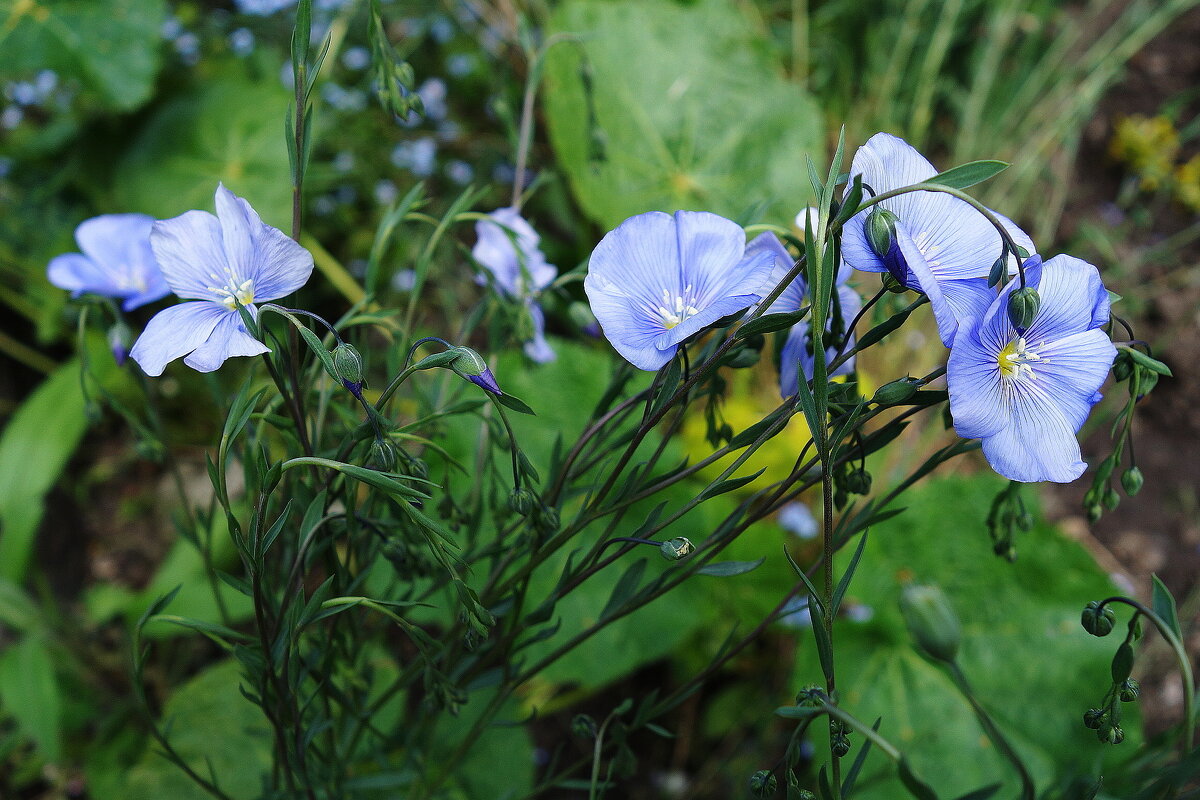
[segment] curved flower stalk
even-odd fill
[[[48,280],[55,286],[72,291],[73,298],[88,293],[123,300],[122,309],[129,311],[166,296],[171,290],[164,279],[150,245],[150,236],[155,220],[144,214],[108,214],[85,220],[76,228],[75,239],[82,252],[62,254],[50,260],[47,271]]]
[[[154,224],[150,242],[169,288],[179,297],[197,301],[179,304],[163,310],[153,317],[129,353],[149,376],[160,376],[167,363],[184,355],[184,363],[201,372],[215,371],[228,357],[257,355],[270,350],[245,329],[238,306],[245,307],[252,316],[256,314],[254,303],[278,299],[297,291],[308,279],[314,266],[311,254],[278,229],[264,224],[247,202],[219,184],[215,198],[217,216],[197,209]]]
[[[1011,323],[1007,309],[1009,296],[1017,287],[1015,281],[1008,284],[981,318],[961,324],[946,366],[952,416],[957,433],[964,438],[981,438],[985,457],[996,471],[1011,480],[1069,482],[1079,477],[1086,467],[1075,435],[1093,407],[1101,398],[1100,390],[1117,352],[1102,327],[1109,321],[1109,298],[1095,267],[1079,259],[1060,254],[1042,265],[1036,256],[1026,263],[1027,284],[1036,288],[1043,302],[1034,323],[1021,335]]]
[[[960,321],[983,315],[997,294],[986,282],[992,266],[1003,251],[1001,237],[993,225],[967,203],[944,193],[916,191],[889,198],[851,218],[844,226],[841,255],[848,264],[861,271],[888,272],[904,286],[927,294],[944,344],[951,347]],[[937,175],[937,170],[923,156],[903,140],[885,133],[877,133],[858,149],[851,165],[850,180],[861,174],[864,187],[877,194],[925,181]],[[893,214],[890,248],[881,255],[868,239],[866,220],[877,207]],[[1017,245],[1034,254],[1033,241],[1011,221],[1001,215],[995,214]],[[1016,269],[1016,262],[1010,257],[1010,273]]]
[[[780,395],[785,398],[796,394],[801,369],[807,381],[812,379],[814,368],[814,359],[809,335],[811,323],[806,319],[791,327],[782,349],[780,368]],[[771,274],[761,292],[765,294],[782,280],[793,265],[793,259],[778,238],[772,232],[765,232],[750,242],[745,252],[748,258],[761,253],[770,254],[773,264]],[[798,311],[809,302],[807,281],[802,273],[790,283],[769,307],[768,313],[786,313]],[[861,297],[846,283],[852,272],[843,261],[835,278],[841,315],[846,326],[857,315],[862,306]],[[837,368],[829,377],[850,374],[854,368],[854,358],[850,357]],[[839,347],[830,347],[825,350],[827,363],[832,362],[838,353]],[[834,320],[830,314],[826,330],[831,330]],[[853,348],[852,336],[845,349]]]
[[[629,218],[603,238],[592,253],[584,283],[592,310],[612,347],[637,368],[654,372],[671,360],[681,342],[725,316],[746,309],[762,298],[761,292],[776,259],[767,252],[747,253],[743,229],[735,223],[712,213],[679,211],[672,215],[652,211]]]
[[[498,290],[506,297],[523,302],[532,322],[533,336],[524,345],[525,354],[535,362],[544,363],[555,359],[555,354],[544,338],[545,317],[542,308],[536,300],[537,294],[551,284],[557,275],[557,268],[547,262],[539,247],[540,237],[514,207],[507,207],[491,212],[488,220],[479,220],[476,224],[477,241],[472,250],[472,257],[490,273]]]

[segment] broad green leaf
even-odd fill
[[[1103,747],[1080,722],[1081,712],[1093,704],[1109,680],[1112,644],[1077,633],[1079,608],[1086,599],[1113,593],[1108,577],[1081,547],[1046,525],[1026,535],[1015,565],[992,555],[985,524],[986,508],[999,480],[988,475],[971,478],[944,478],[924,484],[906,494],[907,512],[875,523],[842,605],[867,606],[873,613],[867,622],[853,622],[840,615],[835,623],[834,640],[840,705],[860,719],[882,718],[880,733],[902,751],[914,771],[942,797],[956,797],[1000,781],[1005,787],[997,796],[1016,797],[1019,788],[1012,768],[987,744],[973,712],[943,671],[916,654],[898,608],[899,589],[907,581],[938,584],[954,602],[964,629],[958,661],[981,701],[1029,767],[1039,787],[1067,773],[1099,771],[1106,757],[1120,756]],[[866,761],[854,796],[868,800],[889,800],[906,796],[895,765],[876,750]],[[795,685],[817,682],[821,674],[815,647],[809,639],[802,645]],[[1129,705],[1122,724],[1136,741],[1137,718]],[[853,554],[846,547],[837,556],[835,575],[845,570]],[[827,754],[824,737],[816,736],[813,743]]]
[[[15,719],[22,734],[36,744],[43,758],[50,763],[58,762],[61,757],[60,722],[62,699],[54,668],[55,660],[42,636],[30,635],[0,653],[0,705]]]
[[[790,221],[808,194],[803,156],[822,157],[823,124],[818,107],[802,87],[785,79],[763,36],[736,4],[717,0],[680,4],[664,0],[620,0],[602,3],[573,0],[560,5],[551,18],[549,32],[576,34],[579,41],[556,45],[547,56],[544,99],[551,142],[585,212],[604,227],[613,227],[628,216],[650,210],[702,209],[737,218],[758,198],[767,202],[766,218]]]
[[[177,98],[157,109],[118,165],[113,188],[117,206],[129,211],[140,211],[163,219],[191,209],[211,210],[218,181],[249,202],[268,224],[288,228],[291,220],[291,187],[288,156],[281,126],[290,101],[287,91],[270,81],[259,82],[223,77],[210,82],[195,94]]]
[[[1005,170],[1010,165],[1006,162],[995,160],[982,160],[967,163],[942,172],[923,182],[942,185],[958,189],[965,189],[987,180]]]
[[[166,3],[158,0],[0,0],[0,80],[27,78],[47,68],[59,73],[59,81],[80,83],[93,104],[116,111],[131,111],[149,100],[160,64],[161,30]]]

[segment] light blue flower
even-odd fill
[[[985,217],[962,200],[940,192],[917,191],[890,198],[853,217],[845,224],[842,245],[842,257],[853,268],[874,272],[889,272],[904,286],[923,292],[928,296],[943,344],[951,346],[960,320],[982,316],[996,295],[986,280],[1001,251],[1001,236]],[[938,172],[919,152],[899,138],[879,132],[856,151],[849,176],[861,175],[864,186],[876,194],[928,180]],[[872,209],[880,207],[896,215],[894,248],[882,256],[874,251],[867,239],[865,222]],[[1035,253],[1031,239],[1013,223],[997,213],[997,217],[1018,246]],[[1010,257],[1010,271],[1017,266]]]
[[[672,359],[680,343],[725,316],[742,311],[762,298],[762,288],[771,273],[775,258],[767,253],[746,254],[745,233],[735,222],[707,212],[676,211],[674,215],[650,211],[630,218],[604,236],[591,255],[584,285],[592,309],[607,339],[622,356],[641,370],[658,370]]]
[[[1061,254],[1043,264],[1035,256],[1026,263],[1027,280],[1041,295],[1041,308],[1032,325],[1021,335],[1014,329],[1007,312],[1008,297],[1019,285],[1016,280],[1009,283],[980,319],[961,324],[948,360],[947,377],[952,416],[959,436],[981,439],[985,457],[996,471],[1011,480],[1069,482],[1079,477],[1086,468],[1075,435],[1100,396],[1099,392],[1117,352],[1102,328],[1109,321],[1109,298],[1095,267],[1079,259]]]
[[[812,380],[814,364],[809,320],[805,319],[793,326],[789,332],[781,352],[780,375],[780,391],[784,398],[797,394],[799,376],[801,369],[807,380]],[[762,289],[762,294],[766,295],[781,281],[792,268],[794,261],[778,238],[772,232],[765,232],[751,241],[746,250],[747,258],[763,253],[770,254],[774,265],[770,276]],[[768,313],[788,313],[798,311],[810,302],[806,278],[802,272],[783,291],[768,309]],[[844,328],[849,325],[862,307],[860,296],[845,283],[853,272],[844,262],[840,265],[836,278],[837,295]],[[830,377],[848,374],[854,370],[854,358],[850,357],[835,370]],[[826,363],[831,362],[837,355],[838,347],[826,348]],[[846,350],[853,348],[853,336],[846,344]],[[834,321],[831,313],[827,329],[831,328]]]
[[[57,256],[48,265],[48,279],[55,286],[72,291],[72,296],[90,293],[123,300],[123,309],[128,311],[159,299],[170,293],[150,246],[150,234],[155,219],[141,214],[108,214],[86,220],[76,228],[75,237],[82,253],[70,253]]]
[[[197,209],[155,224],[150,238],[152,247],[169,288],[181,298],[195,300],[170,307],[154,316],[129,353],[149,376],[160,375],[168,362],[185,355],[184,363],[201,372],[214,371],[229,357],[258,355],[270,349],[247,333],[237,307],[244,306],[252,315],[256,313],[255,302],[275,300],[297,291],[308,279],[314,266],[311,254],[279,230],[263,223],[248,203],[220,185],[215,198],[217,216]]]
[[[477,241],[472,250],[472,257],[491,274],[493,284],[502,295],[510,299],[523,303],[532,325],[532,337],[524,345],[525,354],[535,362],[542,363],[554,360],[556,355],[544,338],[545,318],[541,307],[536,300],[537,295],[554,281],[558,272],[556,267],[548,263],[539,248],[540,237],[515,208],[505,207],[489,213],[487,220],[479,220],[476,224]]]

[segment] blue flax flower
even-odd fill
[[[591,255],[584,285],[593,312],[611,345],[634,366],[644,370],[658,370],[672,359],[680,343],[723,317],[744,310],[762,298],[761,290],[773,267],[774,257],[767,253],[746,254],[745,233],[736,223],[711,213],[679,211],[672,215],[650,211],[627,219],[603,238]]]
[[[890,198],[856,215],[843,227],[842,254],[845,261],[858,270],[890,273],[904,286],[927,294],[944,344],[951,346],[960,320],[983,315],[995,297],[995,291],[987,285],[987,278],[1001,251],[1001,237],[990,222],[967,203],[946,193],[917,191]],[[904,141],[883,132],[872,136],[855,154],[849,175],[861,175],[865,187],[877,194],[928,180],[938,173],[931,163]],[[879,206],[896,215],[893,246],[882,257],[869,243],[864,225],[871,211]],[[1033,254],[1035,248],[1030,238],[1011,221],[996,214],[1016,244]]]
[[[799,375],[802,369],[807,381],[813,378],[814,363],[809,320],[805,318],[790,329],[781,352],[780,375],[780,391],[784,398],[797,394]],[[784,278],[795,262],[778,238],[772,232],[766,232],[752,240],[747,247],[747,258],[760,253],[769,253],[774,265],[771,274],[762,290],[764,297]],[[809,303],[807,280],[802,272],[783,291],[768,309],[768,313],[786,313],[798,311]],[[836,277],[837,296],[844,327],[849,325],[861,308],[861,298],[846,282],[852,273],[844,261],[839,267]],[[836,369],[830,377],[849,374],[855,368],[852,356]],[[837,347],[826,348],[826,364],[837,356]],[[831,329],[834,321],[831,313],[826,330]],[[852,337],[845,348],[853,348]]]
[[[507,207],[491,212],[488,219],[476,222],[477,241],[472,250],[472,257],[489,271],[498,290],[506,297],[523,302],[532,324],[532,337],[524,344],[524,352],[535,362],[544,363],[555,359],[555,354],[544,338],[545,319],[543,311],[536,298],[539,293],[553,282],[557,274],[557,268],[547,262],[539,247],[540,237],[515,208]]]
[[[215,370],[229,357],[258,355],[270,349],[247,333],[238,310],[239,304],[256,315],[254,303],[278,299],[297,291],[308,279],[314,266],[311,254],[279,230],[263,223],[248,203],[220,185],[215,198],[217,216],[197,209],[154,224],[150,243],[170,289],[181,298],[196,300],[167,308],[152,318],[130,353],[148,375],[159,376],[169,362],[183,356],[185,364],[203,373]]]
[[[71,291],[73,296],[90,293],[123,300],[123,309],[128,311],[159,299],[170,293],[153,254],[149,240],[154,218],[141,214],[110,214],[87,219],[76,228],[75,238],[82,252],[59,255],[48,264],[48,278],[53,285]]]
[[[981,439],[985,457],[996,471],[1011,480],[1069,482],[1079,477],[1086,468],[1075,436],[1095,403],[1115,356],[1115,348],[1102,328],[1109,320],[1109,298],[1095,267],[1074,257],[1059,255],[1043,264],[1034,256],[1026,264],[1027,283],[1039,291],[1042,306],[1033,323],[1022,335],[1011,324],[1007,310],[1008,297],[1018,286],[1017,280],[1009,283],[979,320],[963,321],[949,356],[947,377],[952,416],[959,436]]]

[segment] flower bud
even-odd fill
[[[116,363],[120,367],[125,363],[132,345],[132,330],[123,322],[119,321],[110,327],[107,333],[107,341]]]
[[[801,789],[798,794],[798,800],[817,800],[816,795],[810,791],[805,789]]]
[[[883,288],[892,293],[901,294],[908,290],[906,286],[890,273],[882,273],[881,280]]]
[[[1121,476],[1121,483],[1124,490],[1128,496],[1136,496],[1144,484],[1144,478],[1142,473],[1138,467],[1132,466],[1123,472]]]
[[[1089,523],[1094,524],[1102,517],[1103,509],[1099,503],[1093,503],[1087,507],[1086,512],[1087,518]]]
[[[749,780],[749,788],[753,797],[758,798],[766,798],[776,793],[778,783],[777,779],[770,770],[759,770],[752,775]]]
[[[1098,730],[1107,719],[1107,716],[1103,710],[1098,708],[1090,708],[1084,713],[1083,720],[1085,727],[1094,730]]]
[[[865,495],[869,493],[871,488],[872,480],[870,473],[863,469],[850,470],[846,478],[846,487],[849,492],[861,495]]]
[[[571,726],[571,730],[574,736],[586,739],[595,739],[598,728],[596,722],[590,715],[584,714],[578,714],[572,719]]]
[[[363,383],[363,367],[361,355],[353,346],[343,342],[337,345],[331,354],[338,378],[347,389],[353,392],[361,391]]]
[[[1124,733],[1120,725],[1115,725],[1108,730],[1106,736],[1101,740],[1114,745],[1120,744],[1124,738]]]
[[[660,553],[665,560],[672,561],[677,561],[684,558],[694,551],[694,546],[690,540],[685,537],[676,537],[663,543],[660,547]]]
[[[1089,601],[1081,614],[1081,625],[1088,633],[1098,637],[1107,636],[1114,628],[1116,619],[1115,614],[1108,606],[1101,608],[1098,601]]]
[[[532,494],[529,490],[522,488],[512,490],[509,497],[509,506],[512,511],[523,516],[527,516],[533,508],[533,503],[534,499]]]
[[[868,215],[865,224],[865,233],[869,246],[879,258],[886,259],[895,243],[896,233],[895,225],[899,218],[894,213],[877,205]]]
[[[929,657],[940,661],[953,662],[956,656],[961,636],[961,629],[958,619],[939,587],[910,584],[903,589],[900,600],[900,608],[910,633],[914,638],[919,649]]]
[[[914,396],[918,388],[918,381],[910,377],[906,377],[885,384],[877,389],[872,399],[873,402],[881,406],[892,406],[906,401]]]
[[[1104,508],[1109,511],[1113,511],[1118,507],[1120,500],[1118,493],[1111,487],[1106,487],[1103,493],[1101,501]]]
[[[1138,699],[1140,695],[1140,685],[1137,680],[1130,678],[1124,681],[1119,692],[1119,697],[1122,702],[1132,702]]]
[[[1155,371],[1141,367],[1137,367],[1138,377],[1138,385],[1139,389],[1138,400],[1151,392],[1158,382],[1159,376]]]
[[[482,357],[475,350],[465,347],[456,347],[451,349],[458,354],[448,365],[455,373],[477,385],[487,391],[497,395],[503,394],[498,385],[493,374]]]
[[[842,758],[848,754],[850,750],[850,740],[843,734],[839,734],[831,739],[831,751],[834,756],[838,758]]]
[[[369,461],[378,469],[385,472],[392,472],[396,469],[397,457],[395,449],[391,442],[385,439],[376,439],[370,448],[369,457]]]
[[[1127,352],[1119,350],[1112,367],[1113,374],[1116,381],[1120,382],[1129,378],[1133,372],[1134,366],[1131,358]]]
[[[1039,293],[1033,287],[1027,286],[1012,292],[1009,298],[1007,307],[1009,319],[1015,329],[1022,334],[1032,325],[1040,310],[1041,300]]]

